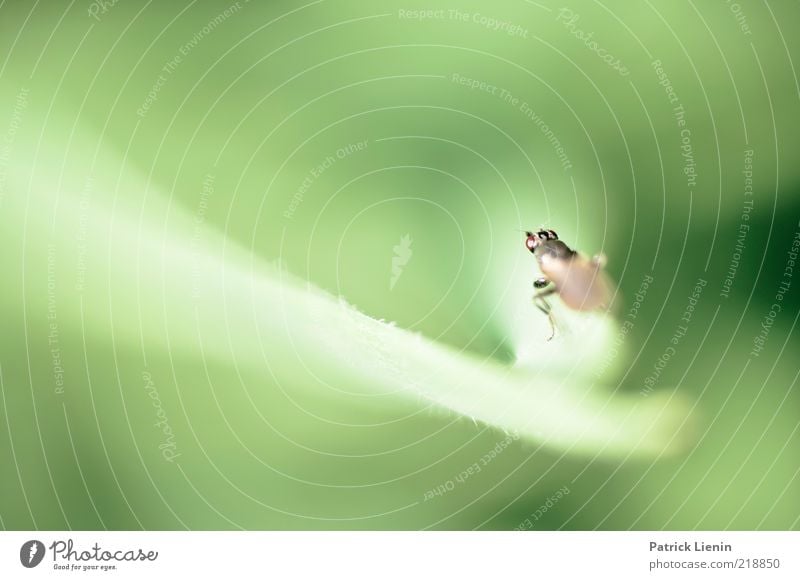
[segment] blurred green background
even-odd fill
[[[358,2],[347,0],[160,3],[122,1],[0,4],[0,259],[2,264],[0,362],[0,525],[6,529],[800,529],[800,410],[797,319],[800,312],[800,282],[791,250],[800,230],[800,89],[796,72],[800,7],[789,2],[529,2]],[[633,398],[673,389],[692,403],[693,439],[680,454],[629,457],[567,452],[525,437],[511,441],[473,476],[458,476],[508,438],[501,429],[432,407],[422,400],[382,392],[382,365],[375,365],[373,381],[355,386],[347,377],[354,360],[327,365],[302,341],[327,325],[324,310],[303,321],[274,300],[258,304],[258,315],[290,329],[301,326],[296,344],[265,335],[229,311],[254,295],[249,281],[294,276],[364,311],[455,349],[460,356],[512,365],[519,354],[515,311],[532,309],[527,299],[536,270],[518,228],[552,227],[570,245],[587,254],[603,251],[620,290],[618,321],[630,320],[629,332],[608,345],[607,366],[584,369],[580,351],[561,352],[602,391]],[[689,322],[682,321],[698,279],[706,281]],[[654,369],[681,325],[686,329],[663,368]],[[627,317],[644,281],[653,277],[634,319]],[[567,374],[564,389],[588,387]],[[529,336],[545,337],[546,326],[535,326]],[[287,293],[307,291],[301,283],[286,286]]]

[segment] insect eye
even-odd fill
[[[548,239],[549,236],[548,236],[547,232],[543,231],[539,231],[538,234],[539,238],[544,240]]]
[[[531,251],[532,251],[536,248],[537,244],[537,242],[536,238],[532,235],[531,235],[527,237],[526,242],[526,247]]]

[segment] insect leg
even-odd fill
[[[549,303],[545,299],[546,297],[556,292],[556,288],[553,286],[534,294],[533,299],[534,305],[546,315],[548,316],[551,328],[551,335],[546,339],[549,341],[554,337],[556,325],[552,312],[552,308]]]

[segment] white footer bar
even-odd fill
[[[769,579],[800,578],[800,532],[35,532],[0,532],[0,578],[184,578],[193,573],[205,577],[324,578],[371,579],[486,578],[692,578]]]

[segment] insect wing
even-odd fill
[[[613,285],[610,279],[600,266],[594,261],[576,255],[569,259],[562,259],[543,256],[541,262],[541,269],[549,279],[553,281],[558,289],[559,295],[566,305],[577,310],[583,310],[604,309],[609,307],[613,294]]]

